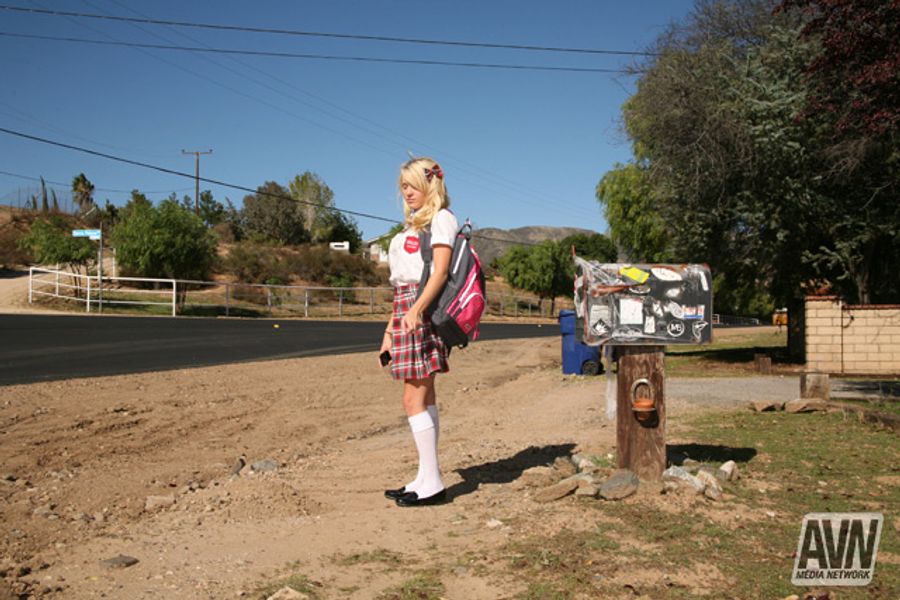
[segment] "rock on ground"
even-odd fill
[[[534,500],[538,502],[551,502],[566,496],[576,490],[579,486],[578,481],[574,479],[566,479],[554,485],[539,490],[534,496]]]
[[[283,587],[274,594],[268,597],[267,600],[308,600],[309,596],[305,594],[288,587]]]
[[[663,472],[663,481],[678,484],[684,483],[688,485],[697,493],[702,493],[705,487],[704,483],[685,469],[678,466],[671,466]]]
[[[639,480],[636,474],[626,469],[619,469],[608,479],[600,486],[599,493],[602,498],[609,500],[616,500],[625,498],[633,494],[637,491],[639,484]]]
[[[120,554],[114,557],[101,561],[101,565],[107,568],[115,569],[116,568],[126,568],[138,563],[139,559],[129,556]]]
[[[794,399],[785,403],[784,410],[789,413],[795,413],[821,411],[827,408],[825,401],[818,399]]]
[[[176,501],[174,494],[168,494],[170,495],[154,496],[147,496],[145,503],[145,511],[151,512],[172,506]]]

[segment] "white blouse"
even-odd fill
[[[394,286],[416,284],[420,282],[424,263],[420,250],[420,244],[417,230],[408,227],[396,235],[391,241],[388,254],[390,273],[390,283]],[[431,222],[431,246],[440,245],[453,246],[459,228],[457,219],[448,209],[440,209]],[[433,261],[431,267],[433,272],[434,266]]]

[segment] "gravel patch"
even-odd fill
[[[799,376],[784,376],[758,377],[716,378],[667,378],[665,394],[668,402],[682,402],[719,407],[733,407],[744,406],[754,400],[774,400],[784,402],[799,397]]]

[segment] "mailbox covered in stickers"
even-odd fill
[[[576,256],[575,303],[579,325],[583,327],[581,338],[585,344],[640,345],[701,344],[711,342],[712,296],[712,282],[708,265],[695,265],[599,263],[585,260]]]

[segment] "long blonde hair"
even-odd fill
[[[422,207],[413,212],[406,203],[403,204],[406,224],[416,230],[420,230],[429,225],[439,210],[449,208],[450,200],[444,180],[443,173],[435,160],[427,157],[420,157],[409,160],[401,167],[398,185],[402,187],[402,183],[407,183],[426,196]]]

